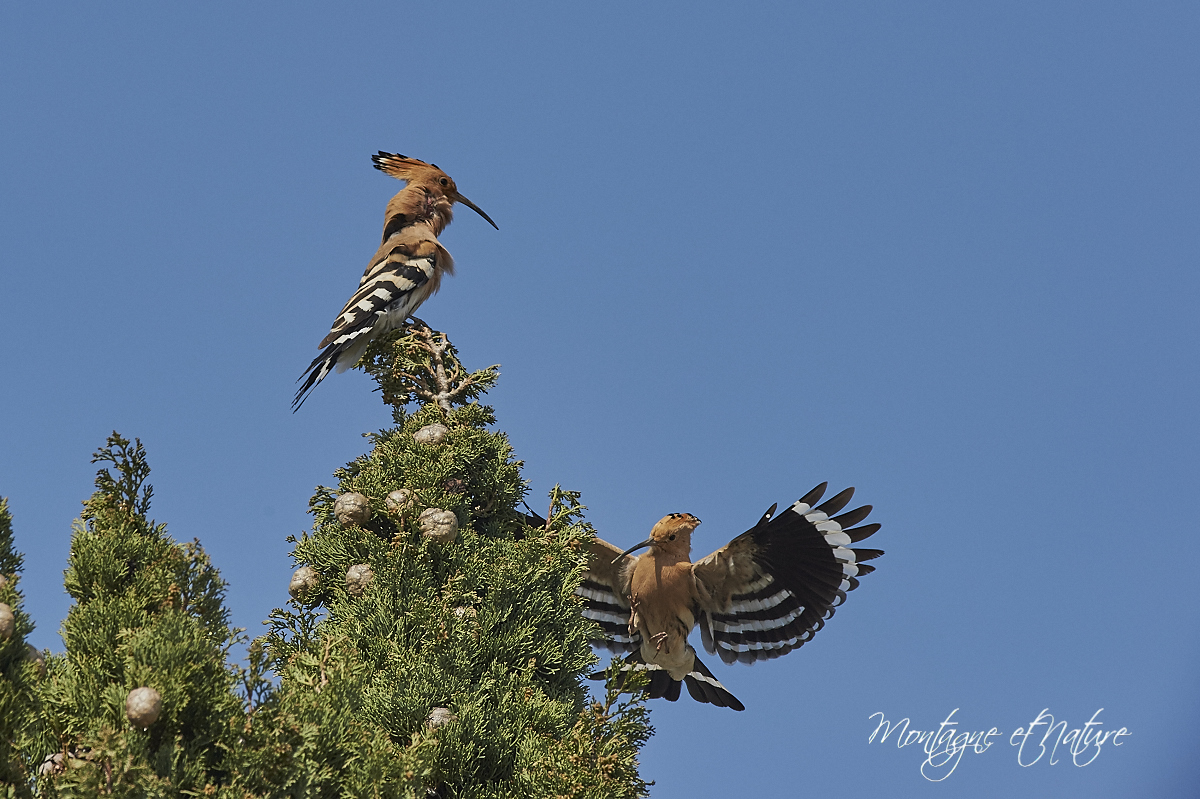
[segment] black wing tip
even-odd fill
[[[867,518],[873,509],[873,505],[864,505],[833,517],[832,521],[836,522],[845,530],[852,528]]]
[[[526,506],[526,513],[524,514],[523,521],[527,526],[535,528],[545,528],[547,525],[547,520]]]
[[[856,543],[869,537],[880,530],[882,526],[880,523],[872,523],[842,531],[850,538],[851,543]]]
[[[824,494],[828,487],[828,482],[826,481],[815,487],[797,501],[812,507],[817,503]]]
[[[829,516],[832,516],[840,511],[847,505],[854,494],[854,487],[848,487],[819,505],[814,509],[825,513]]]

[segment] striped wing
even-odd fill
[[[411,315],[436,287],[441,272],[450,270],[450,256],[432,237],[406,241],[399,235],[382,246],[365,272],[358,289],[346,304],[319,347],[349,343],[373,328],[382,315],[399,316],[400,322]]]
[[[575,592],[584,599],[583,616],[598,624],[603,633],[603,637],[593,642],[615,653],[633,653],[640,647],[641,637],[639,633],[631,633],[629,627],[631,610],[628,598],[628,568],[636,558],[628,555],[622,556],[622,551],[610,543],[596,537],[589,545],[589,565],[582,582]]]
[[[755,527],[734,539],[730,544],[695,564],[693,570],[702,599],[697,617],[706,651],[717,654],[727,663],[738,661],[748,663],[778,657],[801,646],[821,629],[850,591],[858,586],[858,578],[875,569],[863,562],[884,554],[881,550],[853,549],[848,546],[873,534],[881,527],[877,523],[855,527],[869,515],[872,506],[864,506],[835,517],[854,495],[851,487],[817,506],[828,484],[821,485],[773,519],[774,505]]]
[[[293,402],[293,409],[298,409],[311,390],[333,370],[343,372],[358,361],[370,340],[382,333],[399,326],[438,288],[442,272],[453,271],[453,262],[448,253],[422,225],[396,235],[383,244],[371,261],[357,289],[335,321],[330,332],[318,346],[323,349],[301,376],[304,381]]]

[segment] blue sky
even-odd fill
[[[385,202],[400,186],[370,167],[379,148],[438,162],[501,227],[498,232],[466,210],[442,237],[459,268],[420,316],[450,334],[470,367],[502,363],[503,379],[488,398],[523,461],[535,508],[555,482],[580,491],[601,536],[629,546],[666,512],[689,511],[705,520],[694,539],[701,556],[817,483],[855,485],[884,528],[872,541],[888,554],[814,642],[782,660],[715,670],[748,709],[738,714],[688,702],[656,703],[642,770],[658,796],[1194,796],[1199,717],[1200,589],[1189,575],[1197,556],[1197,309],[1200,10],[1186,3],[829,4],[545,6],[346,4],[341,9],[215,3],[189,8],[152,5],[12,4],[0,11],[0,330],[8,352],[0,385],[0,494],[11,497],[36,645],[62,649],[56,630],[69,605],[61,583],[71,526],[95,474],[88,458],[112,429],[143,439],[151,458],[155,516],[180,540],[200,537],[227,579],[235,622],[251,630],[286,598],[288,536],[307,527],[311,489],[369,446],[360,436],[390,423],[364,374],[332,375],[294,417],[288,409],[294,383],[376,247]],[[919,748],[867,743],[876,711],[929,730],[956,708],[960,729],[1004,732],[937,785],[921,777]],[[1131,733],[1082,769],[1062,760],[1021,767],[1008,737],[1046,708],[1075,729],[1092,717]]]

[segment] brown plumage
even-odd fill
[[[427,298],[438,291],[443,274],[453,274],[454,260],[436,239],[451,221],[453,203],[461,203],[474,210],[496,228],[490,217],[458,191],[453,179],[435,165],[401,155],[381,152],[372,157],[377,169],[406,182],[406,186],[389,201],[385,213],[382,243],[370,260],[358,287],[335,321],[329,333],[318,346],[323,349],[301,376],[304,381],[293,401],[293,410],[298,410],[311,390],[331,371],[343,372],[357,362],[373,338],[405,323]]]
[[[691,536],[701,520],[686,512],[667,515],[654,526],[648,539],[625,551],[597,538],[591,543],[588,571],[577,593],[584,598],[584,615],[598,624],[605,637],[596,641],[615,651],[630,653],[621,670],[650,672],[650,696],[677,700],[682,684],[696,700],[741,710],[745,707],[709,672],[686,640],[692,628],[699,623],[705,648],[730,663],[776,658],[802,645],[814,635],[858,582],[857,578],[874,570],[863,562],[879,556],[883,551],[848,547],[878,531],[880,524],[857,526],[872,510],[867,505],[837,516],[853,495],[852,487],[816,506],[827,487],[823,483],[775,518],[773,505],[755,526],[701,561],[690,562]],[[647,546],[650,551],[634,558],[630,553]]]

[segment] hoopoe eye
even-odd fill
[[[671,534],[669,537],[669,540],[673,541],[676,539],[676,535],[675,534]]]
[[[448,179],[444,177],[440,179],[440,184],[443,186],[448,186]]]

